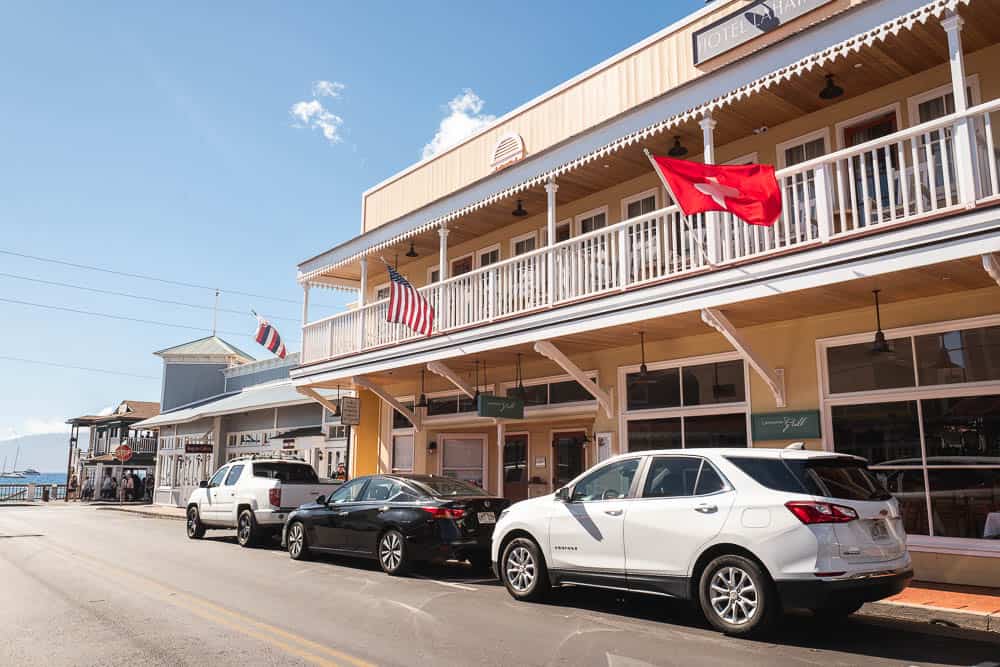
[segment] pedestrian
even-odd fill
[[[114,480],[109,470],[105,475],[100,488],[101,499],[108,499],[114,497]]]
[[[133,499],[136,500],[141,501],[145,499],[145,480],[136,473],[134,476],[134,482]]]
[[[67,486],[67,498],[71,499],[75,496],[77,489],[78,482],[77,477],[75,473],[70,476]]]
[[[83,486],[81,499],[86,500],[90,500],[93,498],[94,488],[93,478],[88,476],[85,481]]]

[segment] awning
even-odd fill
[[[709,101],[620,137],[575,159],[542,171],[526,180],[499,190],[480,200],[414,226],[387,239],[384,226],[347,242],[304,263],[313,267],[299,273],[297,282],[319,287],[335,288],[339,286],[317,281],[324,273],[349,264],[487,206],[515,195],[582,166],[717,110],[763,90],[771,88],[801,74],[848,56],[913,26],[941,16],[961,5],[967,5],[973,0],[937,0],[806,57]],[[354,250],[363,238],[372,242],[361,250]]]

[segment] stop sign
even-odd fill
[[[122,444],[115,449],[114,453],[114,457],[120,461],[124,463],[131,459],[133,455],[132,449],[126,444]]]

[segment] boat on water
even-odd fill
[[[24,479],[25,475],[21,472],[15,471],[0,473],[0,479]]]
[[[38,476],[42,473],[33,468],[29,467],[19,472],[21,472],[24,476]]]

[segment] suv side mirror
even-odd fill
[[[208,486],[208,481],[206,480],[201,480],[199,483],[199,488],[207,488]]]
[[[558,489],[555,493],[555,500],[562,502],[569,502],[570,498],[570,489],[568,486]]]
[[[326,500],[326,496],[324,495],[319,495],[316,499],[315,503],[320,504],[325,504]]]

